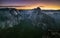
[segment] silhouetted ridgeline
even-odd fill
[[[43,13],[43,11],[41,11],[41,10],[38,6],[37,8],[30,10],[17,10],[14,8],[6,8],[0,9],[0,37],[3,38],[38,38],[42,37],[42,34],[47,32],[49,30],[47,29],[52,29],[56,30],[55,27],[55,19],[53,18],[49,15]]]

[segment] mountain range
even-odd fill
[[[47,31],[48,29],[56,29],[56,27],[57,25],[56,25],[56,22],[54,17],[56,17],[57,18],[58,16],[56,17],[56,15],[55,14],[48,14],[47,11],[43,11],[43,10],[41,10],[41,8],[37,7],[38,8],[32,9],[32,10],[18,10],[14,8],[2,8],[0,9],[0,27],[3,29],[4,28],[14,27],[15,25],[18,26],[19,23],[21,25],[22,22],[22,26],[23,28],[37,28],[44,31]],[[51,11],[50,12],[51,12]],[[54,15],[55,15],[55,16]],[[54,17],[53,16],[54,16]]]

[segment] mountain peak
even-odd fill
[[[40,7],[38,7],[34,9],[34,13],[37,13],[38,15],[43,12],[40,11],[42,11]]]
[[[41,10],[41,8],[39,7],[33,9],[37,10]]]
[[[39,7],[35,8],[41,10],[41,8]]]

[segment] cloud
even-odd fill
[[[30,6],[0,6],[1,7],[32,7]]]

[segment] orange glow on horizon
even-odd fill
[[[31,4],[29,8],[28,6],[26,7],[18,7],[15,9],[33,9],[39,7],[43,10],[60,10],[60,5],[48,4],[32,4],[32,6]]]
[[[47,6],[45,7],[39,7],[43,10],[60,10],[60,6]],[[33,6],[29,7],[16,7],[16,9],[33,9],[38,7],[40,6]]]
[[[11,8],[16,8],[16,9],[34,9],[34,8],[40,7],[42,10],[60,10],[60,5],[59,4],[52,3],[52,4],[51,3],[36,3],[36,4],[26,4],[26,5],[22,5],[21,7],[19,4],[10,5],[10,6],[14,6],[14,7],[11,7]],[[8,7],[9,7],[9,4]],[[15,6],[14,5],[15,5]],[[17,6],[17,7],[16,7]],[[20,7],[19,7],[20,6]]]

